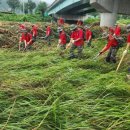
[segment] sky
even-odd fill
[[[0,10],[8,10],[9,7],[8,6],[6,2],[8,0],[2,0],[2,4],[0,4]],[[31,0],[37,2],[43,1],[47,2],[48,5],[52,4],[55,0]],[[23,1],[27,2],[29,0],[19,0],[22,2]]]
[[[53,0],[42,0],[40,1],[44,1],[48,3],[49,4],[53,3],[55,1]]]

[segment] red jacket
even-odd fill
[[[80,20],[78,20],[77,23],[77,25],[81,26],[82,24],[83,26],[83,22]]]
[[[117,40],[113,38],[113,35],[109,34],[108,41],[107,45],[103,48],[101,52],[103,53],[109,49],[110,47],[114,47],[118,46],[118,44]]]
[[[130,32],[127,37],[127,43],[129,43],[130,45]]]
[[[92,39],[92,31],[89,29],[87,29],[85,33],[85,37],[87,41]]]
[[[118,36],[118,38],[121,34],[121,28],[118,26],[117,25],[114,31],[115,36]]]
[[[38,28],[35,24],[32,28],[33,37],[34,35],[36,37],[38,34]]]
[[[61,40],[60,44],[62,44],[62,45],[67,43],[67,40],[66,35],[64,31],[62,31],[59,36],[60,41]]]
[[[71,37],[74,41],[76,38],[77,32],[76,31],[72,31],[71,34],[70,39]]]
[[[30,42],[30,44],[32,44],[32,41],[31,42],[29,41],[33,39],[32,38],[32,34],[30,33],[25,34],[27,35],[23,34],[22,35],[20,39],[21,42],[26,41],[27,43]]]
[[[74,45],[77,46],[82,46],[83,44],[83,40],[84,34],[82,29],[74,31],[73,31],[71,35],[71,38],[74,40],[80,39],[78,41],[74,42]]]
[[[49,25],[46,29],[46,36],[50,36],[51,34],[51,27]]]
[[[64,25],[64,19],[63,18],[59,18],[58,23],[58,25]]]

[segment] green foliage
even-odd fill
[[[89,18],[83,22],[86,24],[92,24],[96,22],[99,22],[100,21],[99,18]]]
[[[117,21],[119,22],[117,23],[125,25],[130,24],[130,19],[121,19]]]
[[[36,3],[31,0],[29,0],[28,4],[28,8],[31,14],[33,13],[33,11],[36,7]]]
[[[38,14],[34,15],[31,15],[27,14],[29,15],[24,15],[10,14],[6,14],[0,13],[0,20],[3,21],[15,21],[20,22],[24,21],[33,22],[39,22],[43,21],[44,22],[52,20],[51,19],[51,17],[50,16],[46,17],[44,17]]]
[[[48,22],[49,22],[53,19],[52,18],[51,16],[46,16],[42,17],[42,20]]]
[[[44,14],[46,9],[47,9],[47,5],[46,2],[40,2],[37,7],[36,9],[36,13],[39,13],[43,15]]]
[[[102,36],[103,31],[101,27],[97,26],[93,26],[95,27],[92,27],[92,31],[94,36],[94,38],[98,38]]]
[[[27,1],[29,2],[24,3],[24,8],[25,6],[24,11],[25,14],[31,13],[29,14],[33,14],[33,11],[36,7],[36,3],[31,0]],[[22,11],[23,9],[22,4],[21,6]]]
[[[18,0],[7,0],[7,3],[14,13],[15,11],[15,9],[19,7],[20,7],[20,1]]]

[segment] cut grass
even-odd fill
[[[95,48],[84,48],[84,58],[80,60],[76,59],[71,60],[67,60],[67,58],[62,58],[58,55],[55,47],[49,47],[45,46],[46,49],[43,48],[40,50],[31,51],[23,53],[4,49],[0,49],[0,89],[1,87],[0,96],[0,128],[2,129],[7,121],[15,98],[17,98],[16,102],[13,108],[12,113],[8,122],[5,129],[8,130],[31,130],[35,128],[39,130],[107,130],[130,130],[130,110],[130,83],[127,81],[125,79],[127,72],[128,65],[127,64],[127,57],[118,74],[115,71],[117,64],[109,64],[104,61],[104,56],[100,58],[95,61],[93,58],[105,44],[101,41],[96,42],[98,43],[94,43]],[[123,49],[119,50],[119,55],[121,55]],[[68,57],[68,54],[64,55]]]

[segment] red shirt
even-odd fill
[[[36,37],[38,34],[38,28],[35,24],[32,28],[33,37],[34,35]]]
[[[81,39],[75,42],[74,43],[75,46],[82,46],[83,44],[83,36],[84,34],[82,29],[74,31],[73,31],[71,35],[71,38],[73,38],[73,40],[74,40]]]
[[[71,37],[74,41],[76,38],[77,32],[75,31],[74,30],[71,34],[70,39]]]
[[[24,24],[20,24],[19,27],[20,30],[22,30],[26,29],[26,26]]]
[[[60,25],[64,25],[64,19],[62,18],[61,17],[58,21],[59,26]]]
[[[114,33],[116,36],[120,36],[121,34],[121,28],[118,26],[117,26],[114,31]]]
[[[66,35],[64,31],[62,31],[59,36],[59,38],[61,41],[60,45],[61,44],[63,44],[61,45],[66,44],[67,40]]]
[[[92,31],[89,29],[87,29],[85,33],[85,36],[86,40],[91,40],[92,38]]]
[[[24,34],[23,33],[20,39],[21,42],[26,41],[28,43],[31,39],[32,41],[32,34],[28,33],[26,35]],[[29,43],[32,44],[32,43],[33,42]]]
[[[77,21],[77,25],[81,25],[79,26],[83,25],[83,22],[79,20]]]
[[[129,43],[130,45],[130,32],[127,37],[127,43]]]
[[[117,40],[113,38],[113,35],[109,34],[108,41],[107,45],[103,48],[101,52],[103,53],[109,49],[111,47],[116,47],[118,44]]]
[[[49,25],[46,29],[46,35],[49,36],[51,35],[51,29]]]

